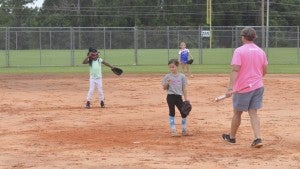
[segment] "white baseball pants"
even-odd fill
[[[96,79],[90,78],[90,87],[88,92],[87,101],[91,101],[93,93],[94,93],[95,86],[97,87],[98,91],[98,93],[100,101],[104,101],[103,87],[102,84],[102,78],[98,78]]]

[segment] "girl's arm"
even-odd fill
[[[232,96],[232,92],[234,84],[238,76],[238,73],[240,69],[240,66],[236,65],[232,65],[232,69],[230,74],[230,78],[228,88],[226,95],[227,97],[231,97]]]
[[[186,84],[183,88],[183,91],[184,101],[188,101],[187,93]]]
[[[113,68],[115,67],[110,64],[104,61],[102,61],[102,64],[111,68]]]
[[[163,89],[166,90],[168,89],[170,82],[171,84],[171,79],[168,79],[166,83],[164,84],[163,85]]]
[[[263,68],[263,75],[264,77],[267,73],[268,71],[268,66],[266,65],[264,65]]]
[[[86,58],[83,60],[82,64],[88,64],[89,62],[89,53],[88,53]]]

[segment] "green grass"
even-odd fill
[[[86,73],[88,70],[86,66],[81,63],[86,56],[87,52],[86,50],[78,50],[74,51],[74,67],[70,67],[71,63],[71,50],[10,50],[10,67],[6,69],[6,52],[0,49],[0,73],[70,73]],[[168,71],[166,64],[170,58],[177,58],[178,49],[170,49],[169,51],[166,49],[138,49],[138,66],[131,66],[135,64],[134,49],[115,49],[113,50],[101,50],[101,57],[111,64],[120,66],[127,73],[163,73]],[[192,72],[197,73],[228,73],[230,69],[229,65],[232,55],[233,49],[229,48],[218,48],[216,49],[204,49],[201,51],[198,49],[192,49],[190,50],[194,58],[194,64],[192,67]],[[268,51],[268,58],[270,65],[269,73],[300,73],[300,66],[298,52],[299,48],[270,48]],[[111,72],[106,68],[104,68],[104,73]],[[199,65],[201,60],[203,64]],[[202,57],[200,59],[200,53]]]
[[[0,68],[0,74],[75,74],[88,74],[89,71],[87,66],[79,66],[71,67],[16,67],[4,68]],[[149,66],[145,65],[143,66],[119,66],[123,69],[125,74],[137,74],[135,73],[142,74],[161,74],[169,72],[167,65]],[[206,74],[228,74],[230,71],[230,65],[193,65],[191,69],[193,73]],[[300,74],[300,65],[270,65],[268,73],[275,74]],[[104,74],[112,73],[106,66],[103,69]]]
[[[10,59],[9,57],[10,66],[67,66],[71,65],[71,51],[69,50],[9,50]],[[232,56],[233,49],[229,48],[217,48],[215,49],[204,49],[201,51],[198,49],[191,49],[191,52],[195,60],[195,64],[199,64],[202,59],[202,64],[229,64]],[[162,65],[166,64],[169,58],[177,58],[178,49],[170,49],[169,51],[166,49],[138,49],[138,56],[137,60],[139,65]],[[298,48],[270,48],[268,51],[268,57],[270,64],[300,64],[299,59]],[[113,64],[122,65],[133,65],[135,62],[134,53],[134,49],[116,49],[112,50],[101,50],[101,57],[107,61]],[[75,50],[74,53],[74,63],[76,66],[80,66],[82,61],[86,55],[86,50]],[[6,66],[6,60],[5,51],[0,50],[0,67]]]

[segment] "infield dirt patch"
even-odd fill
[[[162,90],[161,83],[162,75],[126,75],[119,77],[112,75],[104,75],[103,79],[106,102],[106,109],[100,108],[97,92],[94,93],[91,109],[84,109],[88,87],[88,75],[0,75],[0,167],[5,169],[14,168],[70,168],[75,169],[90,168],[120,168],[139,169],[144,168],[185,169],[214,168],[218,169],[237,168],[249,169],[256,168],[263,168],[278,169],[287,168],[300,169],[300,75],[267,75],[265,79],[265,93],[263,109],[259,113],[261,120],[263,140],[264,146],[260,149],[254,149],[250,148],[253,137],[248,114],[244,112],[242,123],[237,135],[237,142],[234,146],[227,144],[221,140],[221,134],[229,131],[232,111],[230,98],[218,103],[213,102],[214,97],[225,92],[228,79],[228,75],[197,75],[189,81],[188,93],[193,109],[188,119],[188,129],[192,136],[171,138],[168,120],[168,110],[166,102],[166,93]],[[177,110],[176,115],[177,130],[181,130],[180,117]]]

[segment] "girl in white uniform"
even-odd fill
[[[102,83],[102,72],[101,67],[102,69],[101,63],[111,68],[113,68],[113,66],[106,62],[102,59],[99,56],[99,54],[97,50],[91,47],[90,47],[86,58],[84,59],[83,64],[89,64],[90,66],[90,85],[87,98],[86,107],[87,108],[89,109],[91,105],[91,101],[92,97],[95,87],[96,86],[98,90],[99,100],[100,98],[100,104],[101,108],[104,108],[105,106],[104,101],[104,97]]]

